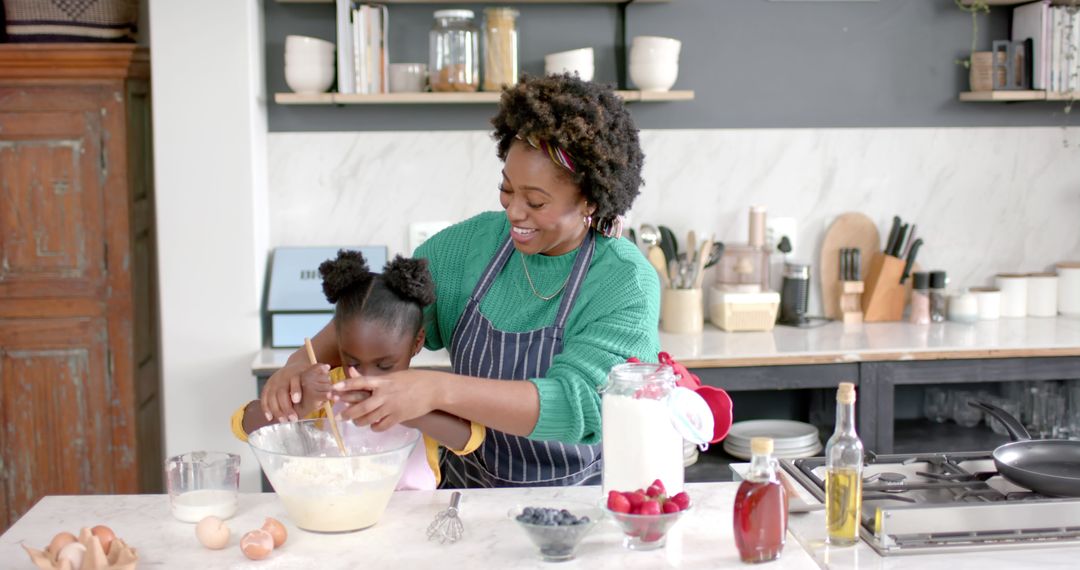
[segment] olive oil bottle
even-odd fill
[[[837,393],[836,428],[825,447],[826,465],[826,517],[829,544],[839,546],[853,545],[857,542],[861,511],[862,471],[863,467],[863,446],[855,430],[855,414],[854,405],[856,396],[853,383],[841,383]]]

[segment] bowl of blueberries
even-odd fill
[[[545,506],[516,506],[510,509],[508,515],[523,529],[530,539],[539,549],[540,558],[545,561],[564,561],[573,559],[578,545],[604,515],[603,510],[589,504],[565,501],[561,502],[550,502]]]

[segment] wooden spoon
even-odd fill
[[[659,246],[654,245],[648,248],[647,259],[657,272],[660,278],[661,283],[664,288],[671,288],[671,283],[666,265],[664,253]]]
[[[704,277],[705,267],[709,259],[710,252],[712,251],[713,245],[712,239],[706,239],[702,244],[700,253],[698,256],[694,276],[693,289],[701,289]]]
[[[330,402],[327,401],[323,403],[323,409],[330,424],[332,433],[341,455],[346,456],[348,455]],[[313,365],[317,363],[317,361],[310,338],[305,338],[304,341],[309,363]]]

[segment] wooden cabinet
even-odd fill
[[[161,491],[161,416],[155,274],[148,51],[141,47],[89,44],[0,44],[0,418],[0,528],[6,528],[43,496],[50,494],[129,493]]]

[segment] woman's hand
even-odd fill
[[[360,377],[350,368],[347,372],[349,378],[333,386],[335,400],[349,405],[339,413],[341,418],[360,426],[371,425],[374,431],[383,431],[399,423],[415,419],[435,410],[436,392],[439,383],[432,378],[426,378],[427,372],[422,370],[406,370],[379,376]]]
[[[260,399],[263,412],[269,421],[295,421],[308,415],[330,398],[331,384],[329,377],[330,365],[320,364],[293,363],[280,369],[272,375],[265,385]]]

